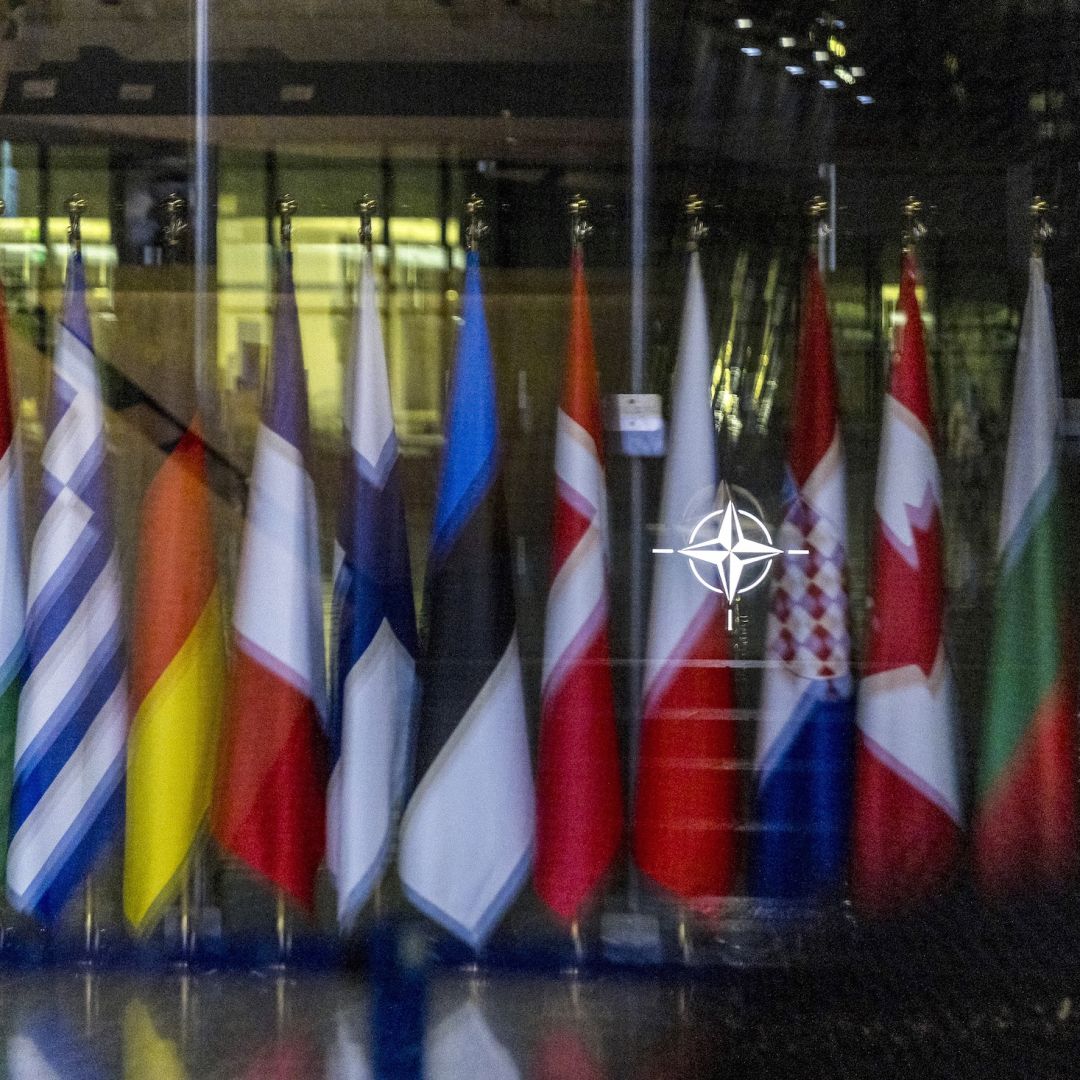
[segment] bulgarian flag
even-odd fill
[[[1057,354],[1049,294],[1041,258],[1033,256],[1019,345],[998,544],[999,565],[987,711],[979,762],[974,843],[976,870],[981,884],[990,892],[1005,892],[1021,884],[1061,879],[1073,868],[1076,842],[1076,687],[1066,635],[1061,500],[1059,496],[1057,430],[1061,409]]]
[[[9,833],[9,819],[19,693],[23,678],[26,655],[24,630],[25,620],[25,585],[22,542],[22,499],[18,456],[9,372],[7,321],[3,290],[0,284],[0,879],[4,873]]]

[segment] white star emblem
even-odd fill
[[[772,561],[778,554],[809,555],[809,549],[792,549],[785,551],[772,545],[772,537],[760,517],[736,505],[727,484],[723,483],[720,489],[721,508],[708,514],[699,521],[689,536],[689,543],[681,548],[653,548],[653,554],[678,554],[686,557],[697,580],[710,591],[724,595],[727,602],[729,631],[732,624],[732,605],[737,597],[752,590],[762,583],[770,570]],[[714,568],[719,585],[707,579],[699,569],[699,564]],[[752,539],[745,535],[742,518],[751,524],[761,540]],[[711,532],[710,526],[716,527],[716,534],[706,539],[698,539],[699,534]],[[747,567],[760,567],[756,575],[746,573]],[[745,496],[757,507],[757,501],[744,491]]]
[[[678,553],[698,561],[714,564],[720,577],[723,592],[729,605],[739,593],[745,567],[771,559],[782,552],[769,544],[751,540],[744,535],[740,521],[740,514],[745,512],[736,508],[729,495],[727,504],[720,513],[721,517],[718,535],[714,538],[694,543],[678,550]],[[717,515],[713,514],[702,520],[694,531],[691,540],[699,532],[702,526]]]

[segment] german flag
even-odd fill
[[[224,679],[223,629],[212,539],[212,525],[205,448],[196,422],[185,432],[154,479],[145,498],[138,557],[131,682],[133,719],[128,742],[128,774],[124,888],[124,907],[127,920],[138,933],[152,929],[177,892],[208,813],[212,797]]]

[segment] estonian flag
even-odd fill
[[[499,445],[494,376],[476,253],[468,254],[461,330],[452,373],[443,457],[425,599],[425,645],[415,773],[418,782],[403,816],[398,867],[406,893],[416,906],[474,948],[481,946],[515,895],[529,867],[532,852],[535,810],[516,629],[510,547],[499,470]]]

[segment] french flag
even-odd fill
[[[235,642],[214,833],[224,850],[268,880],[286,896],[310,912],[314,905],[315,877],[325,845],[325,660],[315,495],[308,460],[308,405],[290,253],[281,262],[269,385],[256,443],[233,619]]]

